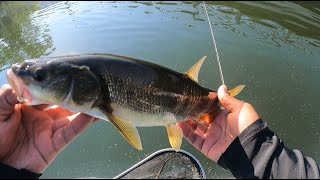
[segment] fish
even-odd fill
[[[30,106],[42,104],[58,105],[73,112],[81,112],[94,117],[100,119],[110,122],[133,147],[139,150],[143,149],[139,133],[137,127],[145,127],[162,126],[166,127],[170,145],[174,150],[179,151],[181,147],[183,136],[183,132],[175,123],[192,119],[199,123],[212,120],[222,108],[218,100],[216,91],[201,86],[198,82],[198,75],[201,67],[207,56],[202,57],[188,70],[184,74],[171,69],[151,62],[130,57],[112,54],[96,54],[81,54],[27,59],[22,62],[11,65],[6,74],[8,82],[16,93],[17,98],[20,102]],[[244,85],[240,85],[229,91],[232,96],[237,95],[244,87]]]

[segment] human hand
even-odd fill
[[[230,96],[227,92],[227,88],[224,84],[218,88],[218,97],[221,104],[225,109],[222,109],[215,119],[206,127],[199,125],[191,120],[189,120],[186,122],[180,122],[177,124],[183,131],[185,138],[196,148],[209,158],[217,163],[220,157],[225,151],[235,138],[246,128],[255,121],[259,119],[258,114],[250,104],[236,99]]]
[[[10,86],[6,84],[1,88],[0,93],[0,161],[3,163],[18,169],[25,169],[38,174],[42,173],[55,158],[61,150],[65,147],[93,121],[93,118],[84,114],[75,114],[58,106],[55,106],[45,109],[49,105],[42,105],[35,107],[27,106],[19,103],[16,95]]]

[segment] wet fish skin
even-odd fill
[[[204,115],[214,116],[221,110],[215,91],[206,88],[201,86],[196,82],[198,73],[202,63],[196,67],[193,72],[191,67],[190,76],[180,73],[159,65],[137,59],[115,55],[107,54],[93,54],[89,55],[80,55],[55,57],[27,60],[21,64],[12,66],[8,73],[8,82],[19,81],[24,88],[13,88],[16,89],[27,89],[31,95],[28,104],[32,105],[44,103],[57,104],[70,110],[85,113],[92,116],[111,121],[120,132],[128,141],[132,145],[138,149],[142,149],[140,138],[135,126],[163,126],[167,127],[170,143],[175,149],[179,149],[181,145],[181,139],[183,136],[181,130],[174,125],[178,121],[183,121],[191,118],[200,119]],[[24,96],[24,90],[20,90],[19,95]],[[209,93],[213,93],[215,97],[208,98]],[[17,83],[9,83],[14,85]]]
[[[53,91],[59,93],[60,101],[67,97],[69,90],[74,104],[81,105],[95,100],[92,107],[97,107],[109,113],[113,111],[110,106],[110,102],[117,103],[121,106],[145,113],[160,113],[166,111],[182,116],[193,116],[219,107],[215,105],[217,99],[212,100],[208,98],[209,92],[215,92],[215,91],[202,87],[197,83],[193,81],[186,75],[155,64],[135,59],[126,59],[113,56],[106,56],[89,55],[85,56],[76,56],[53,58],[49,58],[25,61],[21,66],[19,73],[25,72],[24,67],[30,65],[29,73],[26,82],[31,81],[32,71],[40,67],[45,68],[48,74],[47,77],[53,79],[47,81],[48,83],[41,82],[43,87],[49,91]],[[84,68],[82,72],[78,67],[88,67],[88,69]],[[17,71],[14,65],[12,71]],[[37,64],[31,66],[36,60]],[[210,106],[211,103],[215,107]]]

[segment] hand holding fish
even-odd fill
[[[221,104],[225,109],[222,109],[221,111],[213,121],[213,122],[207,125],[208,127],[201,126],[190,120],[186,122],[179,122],[178,125],[183,131],[185,138],[196,148],[209,158],[216,162],[217,162],[222,154],[228,147],[237,136],[252,123],[259,119],[258,114],[250,104],[236,99],[231,96],[227,94],[226,86],[223,85],[219,88],[218,93],[218,97]]]
[[[0,91],[0,158],[1,162],[17,169],[25,169],[35,173],[42,173],[55,158],[61,150],[65,147],[93,121],[92,117],[82,114],[74,114],[58,106],[55,106],[45,109],[47,106],[42,105],[34,107],[21,104],[19,104],[16,94],[14,93],[9,85],[4,85]]]

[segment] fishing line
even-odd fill
[[[214,35],[211,24],[208,13],[207,11],[205,2],[203,1],[204,6],[208,21],[211,33],[211,35],[213,42],[216,54],[218,64],[221,78],[222,84],[225,85],[223,75],[221,66],[220,61],[220,60],[217,47]]]

